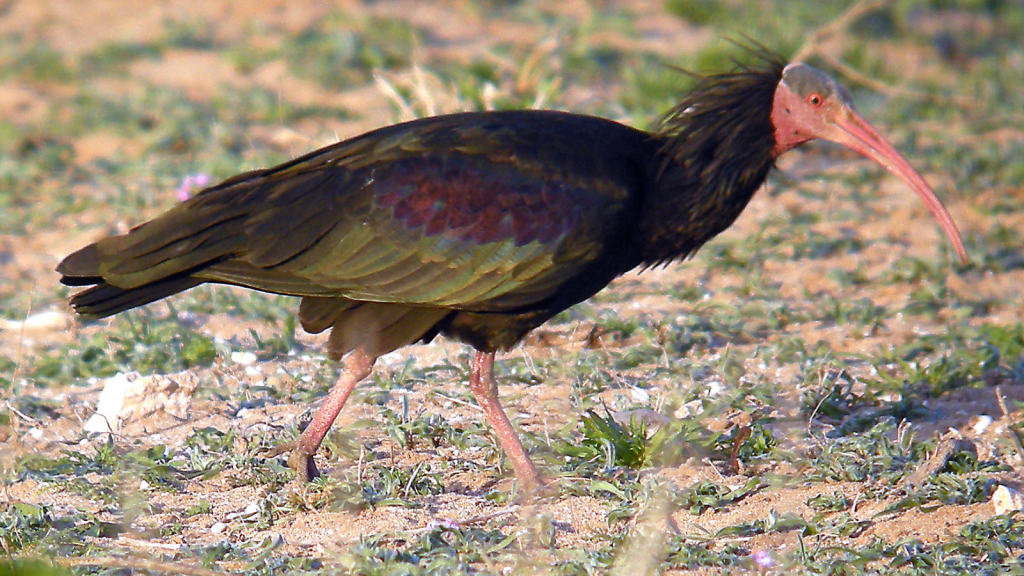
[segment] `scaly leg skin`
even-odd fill
[[[298,440],[284,447],[292,450],[288,460],[288,466],[296,472],[296,478],[304,483],[311,481],[320,475],[314,461],[314,456],[327,433],[330,429],[356,385],[371,373],[376,357],[370,356],[361,348],[357,348],[348,357],[341,374],[312,420]]]
[[[519,436],[512,426],[499,401],[497,383],[493,375],[494,352],[485,353],[477,351],[473,360],[470,378],[470,388],[477,402],[483,410],[489,424],[495,432],[501,447],[509,459],[517,477],[527,493],[534,493],[544,484],[544,480],[537,471],[522,444]]]

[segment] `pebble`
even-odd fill
[[[989,426],[993,423],[993,418],[987,415],[979,415],[972,419],[971,428],[974,433],[979,435],[985,432]]]
[[[258,515],[260,508],[257,503],[253,502],[248,505],[242,512],[236,512],[230,513],[225,516],[225,520],[231,521],[237,518],[245,520],[253,519],[251,517]]]
[[[83,426],[84,432],[111,433],[120,426],[120,414],[124,406],[126,397],[134,379],[124,373],[120,372],[105,380],[103,389],[100,394],[94,413]]]
[[[650,394],[645,390],[641,388],[635,387],[631,387],[631,390],[630,390],[632,398],[635,402],[647,404],[650,400]]]
[[[257,356],[251,352],[242,352],[236,351],[231,353],[230,358],[235,363],[244,366],[249,366],[253,364],[257,361]]]
[[[1018,491],[1006,486],[1000,485],[994,491],[991,499],[996,515],[1000,515],[1015,511],[1024,510],[1024,495]]]
[[[223,522],[217,522],[212,525],[210,529],[209,529],[211,533],[218,534],[223,533],[227,529],[227,525]]]
[[[12,331],[30,331],[63,330],[69,329],[71,325],[71,320],[69,316],[63,312],[52,311],[34,314],[21,321],[13,321],[4,319],[0,319],[0,329]]]
[[[702,400],[694,400],[679,407],[674,413],[674,417],[678,419],[683,419],[696,416],[704,412]]]

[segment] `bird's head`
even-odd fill
[[[928,184],[893,147],[890,143],[856,112],[846,89],[827,74],[801,62],[794,62],[785,67],[782,77],[775,91],[771,118],[775,133],[773,155],[777,157],[807,141],[820,138],[844,145],[875,161],[891,173],[905,181],[922,199],[952,242],[959,256],[966,264],[967,256],[960,234],[951,216]]]

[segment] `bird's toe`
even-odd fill
[[[293,450],[289,456],[288,461],[288,465],[296,474],[296,479],[303,483],[308,483],[320,476],[320,474],[316,466],[313,455],[307,454],[299,450]]]

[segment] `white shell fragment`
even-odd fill
[[[120,373],[104,381],[95,412],[86,422],[83,427],[85,432],[109,433],[118,431],[127,423],[138,420],[157,412],[166,412],[178,418],[186,418],[192,395],[198,383],[198,378],[195,374],[184,372],[175,374],[142,376],[135,372],[127,374]]]
[[[993,422],[993,418],[987,415],[977,415],[972,421],[970,425],[973,432],[977,435],[983,434]]]
[[[1006,514],[1012,511],[1024,510],[1024,494],[1016,490],[1000,484],[994,491],[991,499],[996,515]]]
[[[235,351],[230,354],[231,361],[242,366],[250,366],[257,362],[257,355],[251,352],[243,352]]]
[[[10,331],[24,331],[28,332],[45,331],[60,331],[69,329],[72,324],[72,320],[66,313],[57,311],[47,311],[34,314],[20,321],[12,320],[0,319],[0,329]]]

